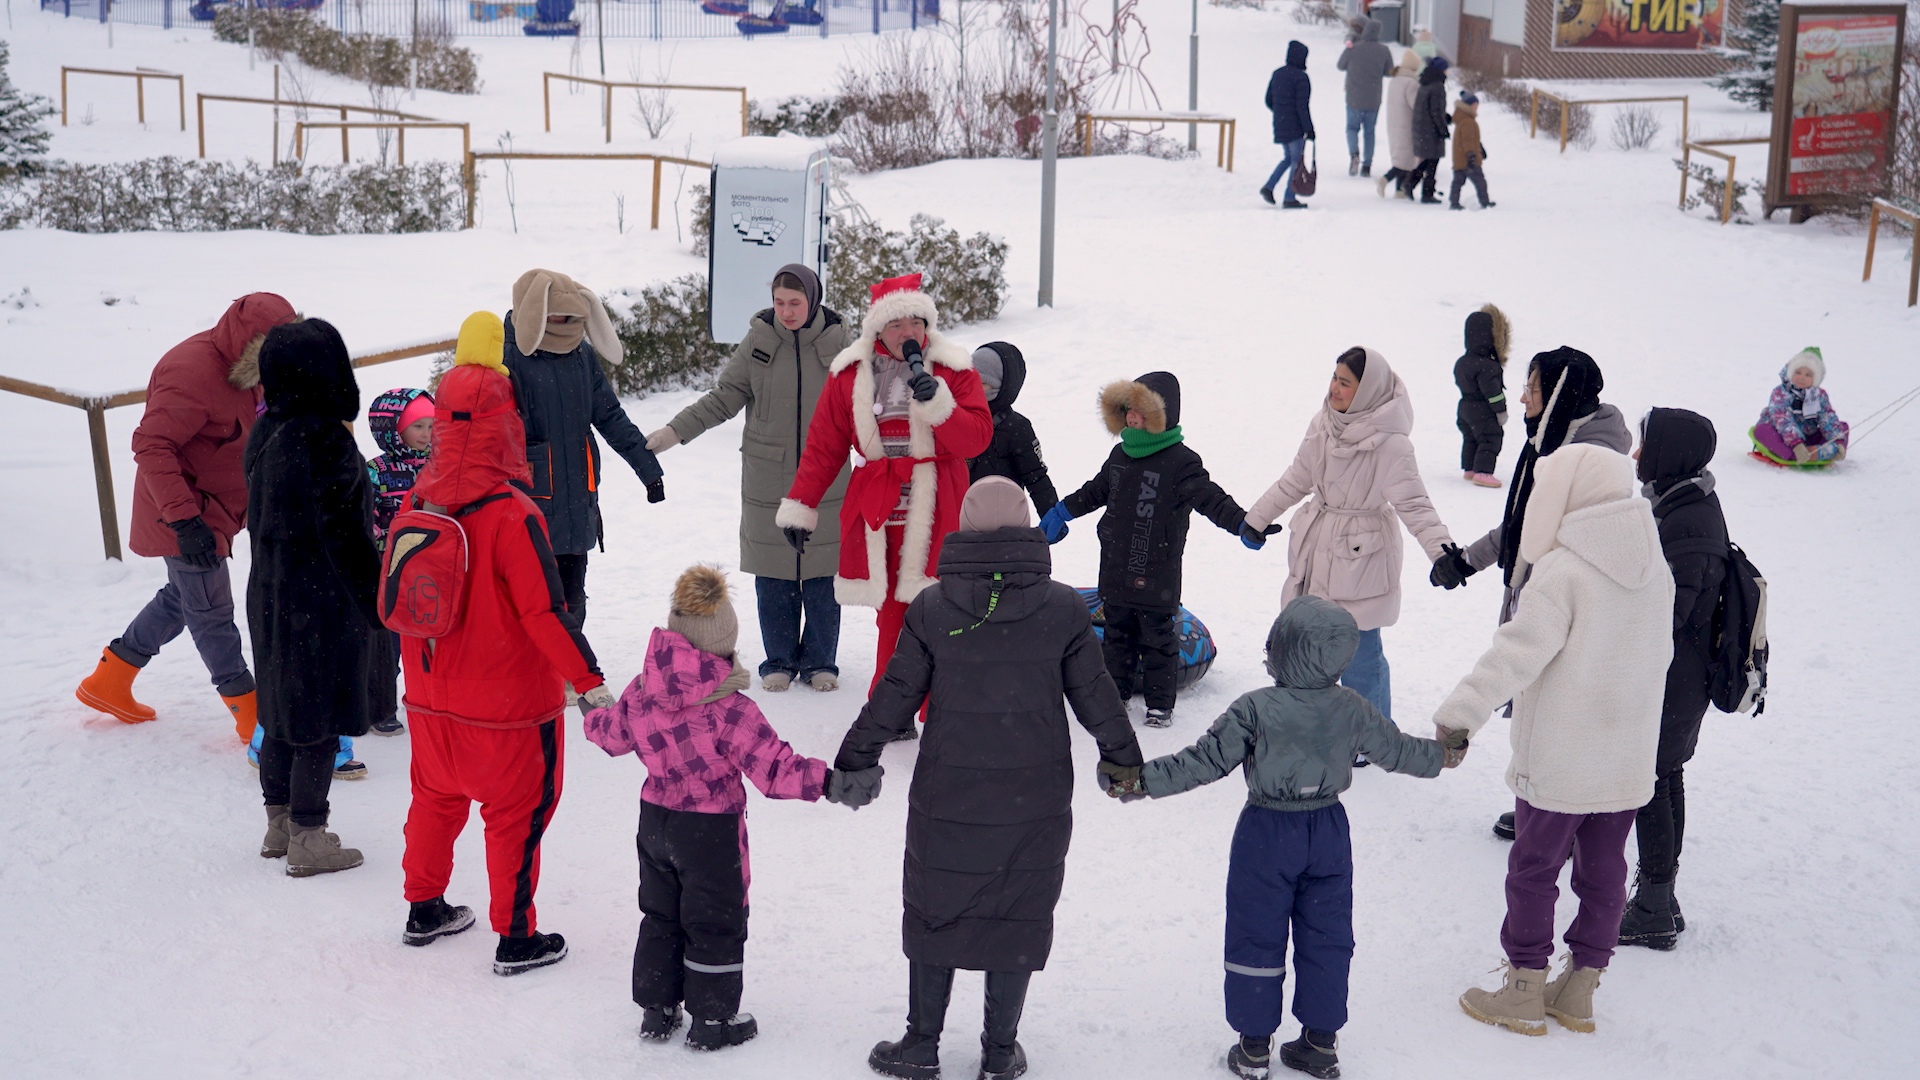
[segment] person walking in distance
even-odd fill
[[[143,416],[132,437],[136,466],[129,545],[134,554],[164,559],[168,581],[122,633],[104,648],[96,668],[75,691],[79,701],[126,723],[152,721],[157,713],[133,697],[132,682],[163,646],[188,630],[244,744],[253,737],[257,712],[256,682],[242,651],[228,567],[235,536],[245,527],[249,501],[241,460],[261,404],[259,353],[268,331],[298,318],[289,302],[276,294],[259,292],[235,299],[213,328],[190,337],[167,352],[151,373]]]
[[[1376,125],[1382,103],[1383,80],[1393,71],[1394,62],[1390,49],[1380,41],[1382,26],[1379,20],[1368,18],[1358,41],[1348,44],[1335,64],[1338,70],[1345,72],[1346,134],[1350,156],[1349,175],[1370,176],[1376,143]]]
[[[1308,47],[1297,39],[1288,43],[1285,65],[1272,73],[1264,101],[1272,114],[1274,144],[1283,147],[1283,159],[1260,190],[1261,197],[1269,204],[1275,203],[1274,193],[1289,174],[1305,164],[1305,142],[1316,138],[1310,107],[1311,81],[1306,69]],[[1284,193],[1283,206],[1290,209],[1305,208],[1307,204],[1297,200],[1290,185]]]

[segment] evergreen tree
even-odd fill
[[[1727,91],[1732,99],[1762,111],[1769,111],[1773,103],[1780,16],[1780,0],[1744,0],[1729,15],[1725,37],[1729,44],[1714,50],[1719,54],[1738,63],[1715,80],[1715,87]]]
[[[56,111],[51,101],[42,95],[22,93],[12,84],[7,72],[10,55],[9,43],[0,39],[0,177],[37,172],[48,153],[51,137],[43,121]]]

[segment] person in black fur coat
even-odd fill
[[[1455,417],[1463,439],[1461,458],[1463,478],[1483,487],[1497,488],[1503,485],[1494,473],[1503,442],[1503,430],[1508,414],[1503,371],[1511,331],[1506,316],[1495,306],[1489,303],[1467,317],[1464,330],[1464,352],[1454,366],[1454,380],[1461,396]]]

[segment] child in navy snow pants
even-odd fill
[[[1289,935],[1293,937],[1295,984],[1292,1012],[1305,1029],[1334,1032],[1347,1021],[1348,978],[1355,942],[1352,930],[1353,868],[1348,819],[1340,803],[1309,811],[1285,811],[1250,805],[1243,809],[1234,832],[1227,883],[1225,966],[1225,1003],[1228,1022],[1237,1032],[1258,1038],[1269,1037],[1280,1027]]]

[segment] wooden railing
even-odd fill
[[[1532,89],[1529,122],[1529,139],[1536,137],[1540,102],[1543,97],[1560,105],[1559,150],[1564,154],[1569,138],[1569,114],[1572,107],[1593,105],[1679,102],[1682,106],[1681,139],[1683,144],[1688,140],[1690,128],[1690,102],[1687,96],[1641,97],[1606,99],[1570,99],[1536,87]]]
[[[1862,282],[1870,280],[1873,264],[1877,235],[1882,214],[1890,214],[1906,221],[1913,235],[1913,246],[1910,258],[1908,298],[1907,306],[1913,307],[1920,298],[1920,213],[1884,198],[1876,197],[1871,203],[1865,264]]]
[[[184,83],[184,75],[148,69],[136,69],[131,71],[63,66],[61,68],[61,126],[68,126],[68,83],[70,74],[79,74],[133,78],[136,83],[137,113],[140,124],[146,123],[145,108],[144,81],[148,79],[174,80],[178,84],[180,131],[186,131],[186,117]]]
[[[1083,156],[1093,153],[1093,135],[1096,122],[1128,122],[1196,125],[1209,124],[1216,126],[1217,134],[1216,166],[1232,173],[1237,132],[1236,119],[1226,115],[1192,112],[1156,112],[1104,113],[1081,114],[1077,119],[1082,134]]]
[[[704,169],[711,168],[711,163],[666,155],[639,153],[580,153],[501,151],[468,151],[465,156],[464,177],[466,188],[466,228],[474,228],[477,202],[477,162],[481,160],[565,160],[652,161],[651,229],[659,230],[662,167],[665,163]]]
[[[605,143],[611,143],[612,127],[612,93],[614,89],[644,89],[721,92],[739,95],[741,124],[739,133],[745,137],[749,132],[750,108],[748,92],[745,87],[615,81],[544,71],[542,77],[544,131],[551,132],[551,81],[556,80],[600,87],[602,91],[602,108]]]

